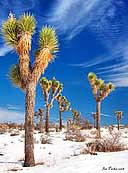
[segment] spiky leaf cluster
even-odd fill
[[[1,29],[2,33],[2,34],[5,40],[8,45],[15,46],[17,42],[18,38],[18,36],[17,29],[18,31],[17,26],[17,22],[13,15],[11,16],[9,16],[8,20],[5,21],[2,25],[2,31]]]
[[[27,13],[25,14],[24,14],[18,19],[17,19],[12,15],[14,14],[10,14],[8,19],[2,24],[2,34],[7,44],[12,46],[14,47],[19,43],[17,42],[21,39],[19,38],[24,34],[22,33],[27,33],[31,35],[34,33],[35,27],[35,20],[33,16]]]
[[[39,39],[39,49],[41,50],[45,48],[48,48],[50,50],[51,54],[56,53],[58,50],[58,41],[55,31],[52,27],[48,26],[50,27],[45,26],[45,28],[44,26],[40,32]]]
[[[114,85],[111,83],[109,83],[105,84],[103,80],[98,78],[97,77],[95,74],[96,73],[92,73],[92,72],[88,74],[88,79],[92,87],[93,95],[94,93],[95,98],[103,99],[108,96],[108,94],[114,90]]]
[[[53,91],[51,92],[56,93],[58,91],[62,91],[63,87],[63,85],[58,81],[54,78],[51,80],[49,80],[44,77],[40,80],[40,84],[42,88],[44,91],[44,92],[47,91],[48,92]]]
[[[21,87],[19,88],[23,87],[21,85],[21,79],[19,66],[16,64],[15,66],[14,64],[11,68],[10,72],[9,73],[9,77],[12,82],[13,83],[15,87]]]
[[[81,119],[81,115],[80,114],[77,110],[73,109],[70,111],[72,111],[73,119],[73,123],[76,123],[74,124],[79,125]]]
[[[27,32],[31,35],[34,33],[35,29],[35,24],[36,22],[34,16],[28,13],[25,13],[25,15],[24,13],[18,21],[18,27],[19,33],[23,33]]]
[[[43,92],[48,92],[49,93],[52,85],[52,81],[50,80],[48,80],[44,77],[40,80],[40,84],[43,90]]]
[[[63,111],[61,112],[66,111],[70,109],[70,103],[67,99],[67,98],[63,96],[61,94],[59,95],[58,96],[56,99],[59,105],[60,111]]]
[[[121,111],[116,111],[115,114],[117,118],[117,119],[119,122],[122,118],[123,112]]]
[[[77,110],[73,109],[71,110],[73,115],[74,119],[79,120],[80,118],[80,114]]]
[[[55,100],[61,92],[63,88],[62,84],[54,78],[51,80],[49,80],[44,77],[40,80],[40,86],[41,86],[45,101],[46,105],[50,107],[50,109],[53,105],[54,98]]]

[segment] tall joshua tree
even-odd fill
[[[59,96],[58,94],[58,97],[56,99],[58,103],[59,107],[59,129],[62,130],[62,113],[69,110],[70,108],[70,102],[68,102],[68,101],[65,97],[60,94]]]
[[[101,137],[100,130],[100,117],[101,103],[114,89],[114,85],[111,83],[107,83],[106,85],[102,79],[98,79],[95,73],[90,72],[88,75],[88,79],[92,88],[92,90],[94,97],[96,101],[96,105],[97,121],[97,127],[96,127],[98,131],[98,135],[99,139]]]
[[[123,112],[121,111],[116,111],[115,114],[117,119],[118,129],[119,131],[120,127],[120,121],[122,118]]]
[[[44,109],[40,108],[40,109],[37,110],[39,111],[35,112],[35,116],[39,119],[38,128],[39,126],[39,130],[42,134],[43,130],[43,121],[44,113]]]
[[[35,97],[35,92],[37,83],[42,73],[44,73],[45,68],[47,67],[50,61],[54,58],[54,54],[58,49],[58,43],[56,35],[54,29],[51,27],[43,27],[39,34],[39,46],[35,54],[35,60],[33,66],[31,66],[30,59],[31,43],[32,35],[34,34],[35,30],[35,18],[31,15],[27,13],[22,15],[19,19],[16,19],[13,14],[10,13],[8,19],[3,23],[2,28],[2,33],[5,40],[6,44],[12,46],[13,48],[16,52],[19,60],[18,65],[15,66],[15,70],[14,71],[18,70],[18,71],[20,75],[20,83],[17,84],[24,90],[26,95],[25,98],[25,159],[24,166],[34,166],[35,164],[34,153],[34,143],[33,136],[34,126],[33,119],[34,115]]]
[[[54,78],[51,80],[49,80],[44,77],[40,80],[40,84],[44,98],[46,109],[46,117],[45,126],[45,130],[48,134],[49,130],[49,117],[50,109],[52,108],[54,100],[58,97],[58,94],[59,96],[63,88],[63,85],[58,81]]]

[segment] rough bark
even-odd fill
[[[43,116],[41,114],[39,117],[39,129],[42,134],[43,131]]]
[[[41,75],[47,67],[49,63],[53,58],[53,57],[48,48],[44,48],[41,52],[40,50],[40,54],[35,58],[35,60],[32,70],[32,80],[36,82],[38,81]]]
[[[35,166],[34,151],[34,140],[33,136],[34,130],[34,124],[33,120],[34,114],[35,98],[35,94],[36,84],[31,82],[26,85],[26,96],[25,103],[26,101],[25,110],[25,159],[24,166],[26,167]]]
[[[99,100],[95,103],[97,103],[97,108],[96,106],[97,114],[97,127],[96,127],[98,131],[98,137],[100,138],[101,137],[100,128],[100,112],[101,106],[101,102]]]
[[[61,132],[62,129],[62,113],[59,109],[59,128]]]
[[[29,65],[30,67],[30,62],[29,55],[27,54],[22,54],[24,55],[20,55],[19,61],[20,71],[21,78],[22,82],[21,80],[22,84],[26,85],[26,84],[30,70]],[[25,86],[24,87],[25,89]]]
[[[96,126],[96,120],[94,118],[94,129]]]
[[[49,131],[49,114],[50,110],[49,106],[46,106],[46,114],[45,127],[45,132],[48,133]]]
[[[118,131],[120,128],[120,120],[118,120]]]

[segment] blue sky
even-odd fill
[[[127,89],[128,83],[128,15],[127,11],[128,7],[128,2],[125,0],[85,0],[56,0],[52,1],[44,0],[21,0],[23,1],[15,0],[11,1],[9,0],[5,0],[0,3],[1,16],[0,14],[0,28],[2,23],[7,17],[9,12],[11,11],[18,17],[25,12],[29,11],[34,15],[37,21],[37,27],[36,32],[33,38],[33,45],[31,55],[33,55],[34,49],[39,45],[37,44],[38,38],[38,33],[42,26],[47,24],[55,27],[59,38],[60,50],[57,54],[56,59],[48,67],[43,75],[50,79],[54,76],[64,84],[63,94],[69,99],[73,108],[77,109],[87,118],[92,121],[91,112],[95,112],[95,103],[87,77],[88,72],[92,71],[96,73],[98,77],[102,78],[107,82],[113,82],[117,89],[105,99],[102,104],[102,124],[111,124],[116,123],[114,112],[116,110],[122,110],[124,114],[123,115],[122,123],[127,124],[128,122],[128,93]],[[17,55],[9,48],[5,44],[1,36],[0,38],[0,70],[1,68],[0,79],[1,83],[0,88],[1,93],[0,96],[0,121],[5,121],[9,120],[16,121],[21,121],[24,117],[24,94],[19,88],[14,88],[9,80],[7,75],[12,64],[17,63],[18,59]],[[44,107],[44,101],[40,90],[40,86],[38,85],[35,111],[40,107]],[[56,103],[51,111],[51,120],[58,120],[57,107]],[[71,116],[70,112],[64,113],[64,118]]]

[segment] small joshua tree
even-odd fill
[[[96,113],[92,113],[92,116],[94,120],[94,128],[96,128],[97,124],[96,126],[97,120],[97,114]]]
[[[13,79],[15,85],[16,85],[22,88],[25,92],[25,146],[24,144],[25,150],[25,157],[24,166],[34,166],[35,164],[34,153],[34,140],[33,136],[34,128],[34,124],[33,120],[34,118],[35,94],[37,83],[41,75],[44,71],[48,65],[54,58],[54,54],[58,49],[58,40],[56,36],[55,30],[51,27],[43,27],[40,32],[39,35],[39,45],[37,50],[35,50],[35,60],[32,66],[31,64],[31,60],[30,56],[32,37],[35,32],[36,24],[35,18],[31,15],[27,13],[22,15],[19,19],[16,19],[12,13],[10,13],[8,18],[7,20],[3,22],[1,32],[7,45],[11,46],[16,52],[18,56],[18,65],[13,66],[12,70],[12,74],[11,78]],[[14,75],[16,74],[17,76]]]
[[[118,129],[119,131],[120,127],[120,121],[122,118],[123,112],[121,111],[116,111],[115,114],[117,119]]]
[[[50,109],[52,108],[54,100],[59,96],[62,91],[63,87],[63,85],[58,81],[54,78],[51,80],[49,80],[44,77],[40,80],[40,84],[44,98],[46,109],[46,117],[45,126],[45,130],[48,134],[49,130],[49,117]]]
[[[70,108],[70,102],[68,102],[68,101],[65,97],[60,94],[59,96],[58,94],[58,97],[56,99],[58,103],[59,107],[59,129],[62,130],[62,113],[69,110]]]
[[[41,133],[43,132],[43,123],[44,111],[41,107],[40,110],[39,108],[37,112],[35,112],[35,115],[39,120],[38,126]]]
[[[96,101],[96,105],[97,121],[97,127],[96,127],[98,131],[98,135],[99,139],[101,137],[100,130],[100,117],[101,103],[114,89],[114,85],[111,83],[107,83],[106,85],[102,79],[98,79],[96,75],[96,74],[91,72],[91,73],[88,74],[88,79],[92,88],[92,90],[94,97]]]
[[[70,111],[72,111],[73,119],[73,123],[76,125],[80,125],[80,117],[81,119],[80,114],[77,110],[73,109]]]

